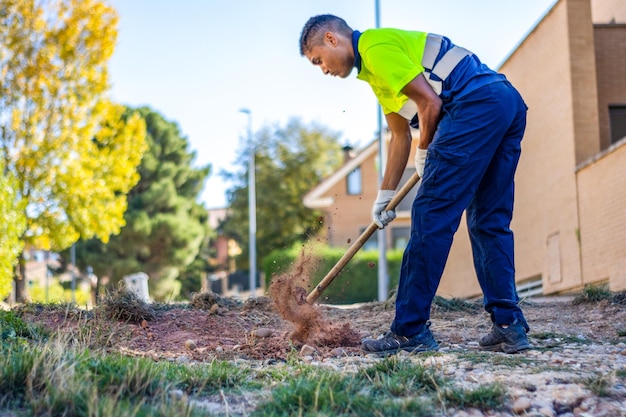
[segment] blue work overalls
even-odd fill
[[[484,296],[484,307],[496,324],[511,324],[516,320],[521,321],[528,331],[528,325],[518,304],[519,300],[515,287],[514,240],[510,225],[512,217],[514,196],[514,176],[520,155],[521,143],[525,128],[527,107],[517,90],[500,74],[494,73],[471,54],[464,57],[443,81],[433,74],[425,74],[443,101],[442,115],[433,140],[428,149],[424,173],[412,209],[411,236],[403,257],[396,303],[396,315],[390,330],[397,334],[410,337],[421,332],[429,319],[431,304],[439,284],[455,233],[458,228],[463,211],[467,210],[467,220],[476,273]],[[454,46],[447,38],[441,37],[441,49],[435,60],[435,64]]]

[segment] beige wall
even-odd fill
[[[626,54],[626,24],[614,24],[610,25],[601,25],[594,28],[597,73],[598,105],[601,149],[607,149],[610,145],[610,135],[608,106],[612,104],[626,104]]]
[[[516,261],[518,282],[541,274],[545,293],[551,293],[579,286],[582,281],[579,248],[579,220],[574,170],[579,159],[599,148],[599,140],[595,85],[595,64],[591,70],[588,63],[593,57],[592,36],[589,2],[584,0],[562,0],[557,3],[544,19],[505,63],[501,69],[521,92],[529,107],[527,132],[523,141],[523,151],[516,179],[516,202],[513,229],[516,233]],[[528,70],[528,63],[542,63],[532,71]],[[571,64],[578,59],[586,62],[585,66]],[[582,47],[592,52],[582,52]]]
[[[626,291],[626,177],[623,172],[626,165],[626,139],[617,143],[599,158],[580,169],[578,173],[578,181],[580,200],[582,261],[584,284],[609,281],[611,291]]]
[[[589,0],[567,0],[562,3],[567,9],[568,40],[570,68],[572,81],[572,108],[574,127],[575,160],[577,164],[581,163],[596,154],[600,151],[599,131],[597,81],[595,58],[594,32],[591,15],[591,4]]]
[[[602,201],[595,193],[593,197],[585,196],[587,189],[577,189],[575,167],[608,146],[608,103],[623,102],[626,97],[624,38],[626,30],[619,25],[593,28],[591,2],[587,0],[560,0],[500,68],[520,91],[529,107],[527,132],[523,141],[523,151],[516,179],[516,203],[512,226],[516,239],[516,265],[518,282],[541,276],[545,294],[580,288],[584,283],[606,280],[611,275],[608,270],[601,273],[598,264],[613,270],[612,287],[623,286],[625,278],[614,272],[626,268],[623,253],[612,244],[626,245],[615,233],[612,238],[598,239],[596,230],[599,209],[588,204],[579,210],[579,198],[587,202]],[[480,295],[471,261],[471,250],[464,220],[456,236],[439,292],[455,296]],[[585,169],[599,174],[585,172],[585,183],[590,187],[608,172],[617,175],[624,163],[617,152],[597,163],[598,167]],[[622,2],[612,11],[617,2],[594,1],[593,18],[605,19],[609,16],[624,16]],[[584,272],[581,254],[584,233],[591,233],[588,238]],[[618,204],[603,207],[615,216],[625,214]],[[594,257],[607,251],[616,254],[609,260]]]
[[[591,2],[592,12],[592,16],[593,22],[597,24],[610,23],[626,23],[626,1],[622,0],[594,0]]]

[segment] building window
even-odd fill
[[[392,248],[395,249],[404,250],[408,243],[410,236],[410,227],[395,227],[391,229],[392,239]]]
[[[358,195],[362,193],[362,180],[361,169],[362,168],[358,167],[348,174],[347,179],[347,195]]]
[[[609,108],[610,133],[611,137],[611,144],[615,143],[626,136],[626,105],[610,105]]]
[[[412,205],[417,193],[417,184],[405,197],[399,204],[397,207],[397,211],[409,211],[412,209]],[[399,185],[398,189],[402,187],[416,171],[415,168],[407,168],[404,172]]]

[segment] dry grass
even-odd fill
[[[155,310],[147,303],[142,300],[133,292],[121,286],[117,291],[109,294],[104,299],[101,307],[106,317],[112,319],[136,323],[140,323],[144,320],[148,321],[153,320],[156,316]]]
[[[194,293],[192,296],[191,305],[195,308],[203,310],[211,310],[212,306],[219,303],[220,298],[218,295],[210,291],[199,293]]]

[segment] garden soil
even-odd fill
[[[174,360],[184,358],[195,361],[228,360],[237,358],[273,361],[283,361],[306,345],[312,347],[315,356],[320,359],[337,355],[350,356],[364,355],[359,346],[361,337],[378,335],[387,331],[394,315],[394,302],[374,302],[348,306],[314,305],[299,305],[292,291],[294,287],[304,288],[302,281],[289,281],[294,275],[283,275],[271,286],[273,296],[279,300],[293,300],[282,304],[267,296],[241,300],[220,297],[210,292],[209,302],[203,305],[196,302],[180,304],[154,305],[154,318],[137,322],[115,320],[107,317],[98,309],[87,313],[82,310],[45,306],[27,305],[17,309],[20,316],[28,322],[40,325],[54,332],[64,332],[79,336],[93,348],[101,347],[128,355],[147,357],[157,360]],[[535,347],[544,347],[547,342],[545,335],[552,334],[600,343],[626,342],[624,335],[626,319],[626,297],[622,296],[596,302],[574,303],[571,297],[544,297],[525,300],[521,305],[531,328],[529,338]],[[449,347],[471,350],[477,349],[476,341],[490,330],[491,324],[479,302],[471,303],[440,302],[432,306],[431,329],[442,348]]]

